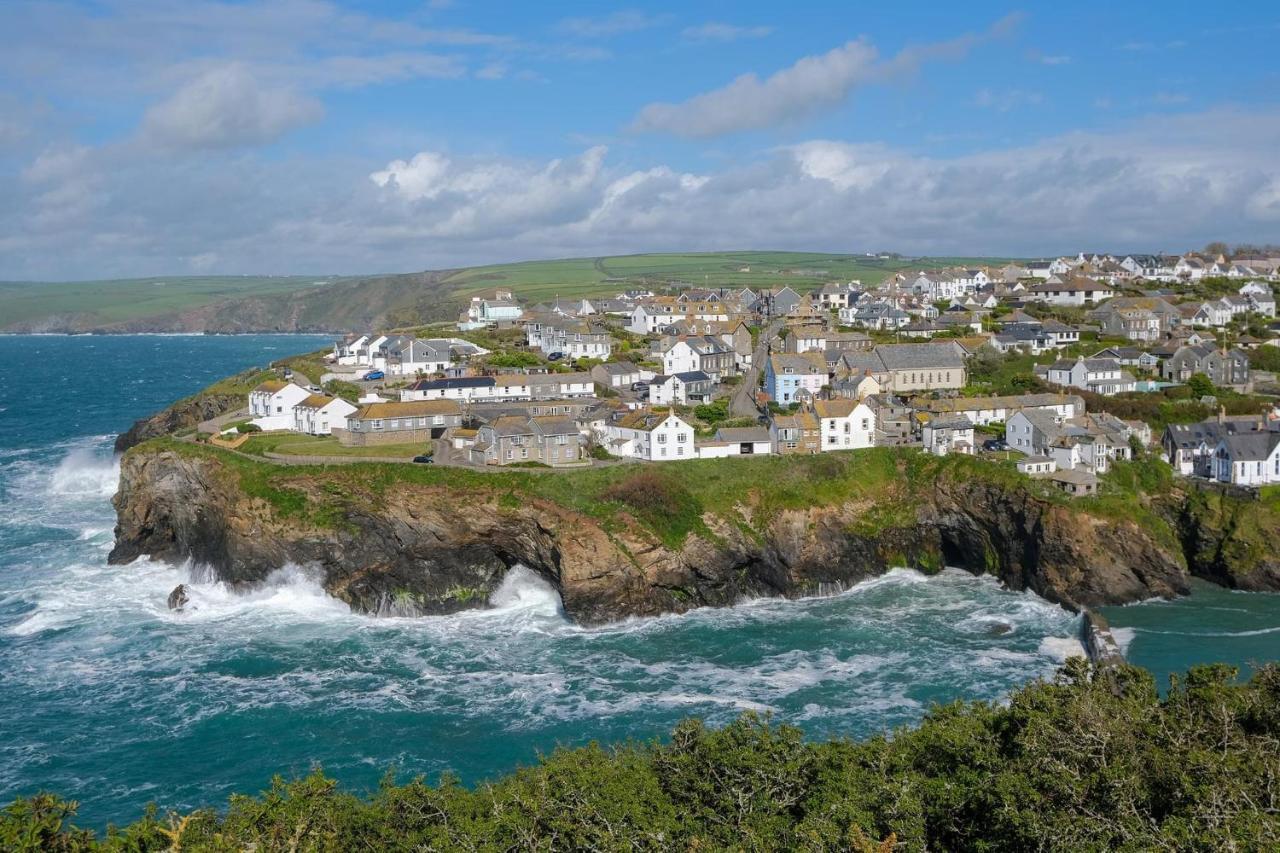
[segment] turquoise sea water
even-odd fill
[[[48,788],[80,801],[83,822],[96,826],[135,819],[149,800],[174,809],[222,804],[232,791],[259,791],[275,773],[301,774],[317,764],[356,790],[367,789],[392,765],[404,774],[454,772],[470,782],[501,774],[555,746],[660,736],[688,715],[723,723],[747,708],[766,711],[815,735],[862,735],[919,719],[930,703],[960,698],[998,698],[1026,680],[1048,674],[1077,647],[1077,619],[1053,604],[953,570],[932,579],[901,569],[836,597],[795,602],[767,601],[586,630],[565,621],[554,593],[528,572],[513,570],[490,611],[426,619],[378,619],[357,615],[324,594],[303,566],[280,571],[263,588],[240,596],[204,578],[199,568],[144,563],[107,567],[114,517],[110,502],[119,472],[109,453],[112,437],[135,420],[227,373],[320,345],[316,338],[250,337],[0,338],[0,801]],[[167,611],[165,596],[180,581],[192,582],[192,606],[182,615]],[[1195,598],[1186,617],[1195,625]]]

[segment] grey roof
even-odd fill
[[[1260,461],[1268,459],[1280,441],[1280,432],[1268,431],[1252,431],[1223,436],[1219,440],[1219,444],[1225,446],[1233,461]]]
[[[617,362],[607,362],[597,366],[604,370],[608,375],[622,375],[636,373],[640,371],[640,367],[629,361],[621,361]]]
[[[949,343],[899,344],[883,345],[875,348],[874,352],[888,370],[915,369],[963,368],[965,364],[963,353],[955,344]]]
[[[767,442],[771,440],[770,433],[764,426],[754,427],[722,428],[717,430],[716,436],[718,440],[728,442]]]

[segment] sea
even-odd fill
[[[148,803],[175,810],[223,806],[232,792],[260,792],[276,774],[293,778],[319,767],[355,792],[370,791],[389,770],[402,779],[453,773],[469,785],[504,774],[558,747],[662,738],[681,719],[695,716],[720,725],[749,710],[801,727],[812,737],[858,737],[918,722],[931,706],[956,700],[1000,700],[1020,684],[1051,676],[1069,654],[1079,654],[1079,618],[1048,601],[954,569],[932,577],[901,568],[832,597],[794,601],[754,600],[732,607],[582,629],[565,619],[556,592],[522,567],[513,569],[487,610],[446,617],[378,618],[356,614],[324,593],[307,566],[288,566],[252,592],[233,592],[194,566],[143,562],[109,567],[119,467],[111,441],[132,422],[230,373],[325,345],[327,339],[301,336],[0,336],[0,803],[47,789],[79,802],[79,825],[97,828],[138,819]],[[1108,610],[1134,660],[1163,678],[1193,662],[1223,659],[1247,668],[1280,652],[1280,597],[1227,592],[1205,586],[1179,602],[1151,602]],[[180,581],[190,584],[191,605],[182,613],[167,610],[166,595]]]

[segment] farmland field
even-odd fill
[[[651,254],[520,262],[452,270],[372,276],[202,276],[49,283],[0,282],[0,331],[33,332],[312,332],[397,327],[453,321],[471,297],[504,287],[529,303],[562,297],[603,296],[629,288],[732,287],[768,288],[788,285],[802,292],[830,281],[858,280],[874,285],[892,272],[956,264],[997,263],[997,258],[905,258],[813,253],[740,251],[732,252]]]
[[[956,263],[988,263],[1004,261],[996,258],[909,259],[815,253],[742,251],[738,252],[653,254],[527,262],[471,268],[446,277],[443,284],[462,296],[486,292],[498,287],[509,288],[528,300],[608,294],[628,286],[718,286],[771,287],[786,284],[803,291],[833,280],[858,279],[873,285],[894,271]]]
[[[178,276],[172,277],[66,282],[0,282],[0,327],[67,315],[91,315],[105,325],[142,319],[190,309],[239,297],[288,293],[327,285],[339,280],[333,277],[297,276]]]

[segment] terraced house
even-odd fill
[[[475,441],[470,451],[472,463],[491,465],[508,465],[526,462],[535,462],[553,466],[576,464],[582,460],[582,436],[576,424],[568,418],[555,416],[528,417],[504,416],[479,427]]]
[[[612,339],[607,329],[591,325],[584,321],[567,319],[562,317],[551,319],[545,317],[528,321],[525,326],[527,345],[548,355],[559,354],[571,359],[584,358],[607,359],[612,352]]]
[[[293,410],[294,422],[292,429],[297,432],[313,435],[330,435],[333,429],[345,426],[347,417],[356,411],[356,406],[343,399],[320,394],[312,394],[297,404]]]
[[[765,365],[765,391],[779,404],[786,405],[816,396],[829,381],[828,367],[825,359],[820,352],[808,352],[799,354],[779,353],[771,355]]]
[[[1209,344],[1181,346],[1174,354],[1165,359],[1161,367],[1161,374],[1166,380],[1184,382],[1197,374],[1204,374],[1216,385],[1240,388],[1248,386],[1250,379],[1248,355],[1238,349],[1224,350]]]
[[[340,444],[347,446],[365,446],[382,444],[423,442],[443,437],[447,429],[461,427],[462,411],[458,403],[452,400],[421,400],[408,402],[388,402],[367,404],[347,416],[345,429],[333,431]]]

